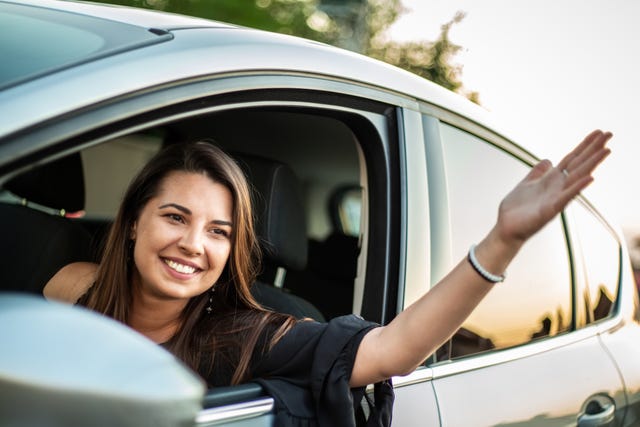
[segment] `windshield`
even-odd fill
[[[0,85],[0,89],[80,63],[90,61],[119,52],[170,39],[171,35],[167,32],[156,30],[150,30],[132,25],[84,15],[45,8],[0,2]]]

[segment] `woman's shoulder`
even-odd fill
[[[61,269],[48,281],[43,290],[43,294],[47,299],[60,301],[75,304],[82,295],[84,295],[94,282],[98,264],[85,262],[78,262],[67,265]]]

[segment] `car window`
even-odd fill
[[[462,357],[491,350],[502,349],[524,344],[540,338],[552,336],[568,331],[572,320],[572,309],[571,274],[567,246],[562,222],[559,217],[528,242],[506,272],[506,281],[495,285],[494,289],[466,321],[450,342],[437,352],[438,360]],[[528,172],[529,166],[502,150],[470,134],[443,123],[441,130],[450,215],[452,256],[454,260],[463,259],[467,254],[471,243],[477,243],[496,222],[498,203],[516,183]]]
[[[577,243],[582,257],[581,262],[585,280],[584,287],[578,295],[578,304],[582,304],[585,309],[587,317],[587,323],[600,321],[609,317],[613,314],[618,291],[620,256],[620,247],[618,241],[606,225],[585,206],[581,203],[574,203],[571,207],[571,225],[570,229],[572,237]]]

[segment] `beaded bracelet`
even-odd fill
[[[478,274],[486,280],[492,283],[497,283],[505,281],[505,274],[500,275],[496,275],[489,272],[480,264],[475,255],[475,250],[476,246],[475,244],[470,247],[468,255],[468,259],[471,265]]]

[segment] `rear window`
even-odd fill
[[[45,8],[15,4],[0,3],[0,57],[2,61],[0,68],[0,89],[68,67],[81,63],[90,61],[119,52],[170,39],[169,33],[84,15]]]

